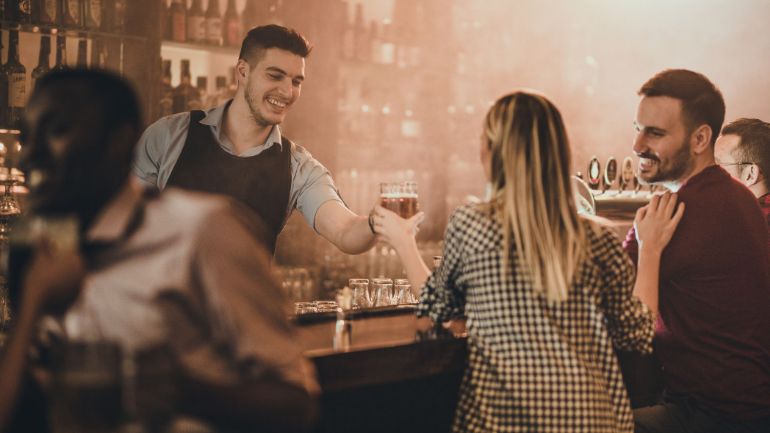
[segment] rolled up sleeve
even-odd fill
[[[330,172],[306,150],[300,146],[295,145],[292,154],[293,171],[290,206],[295,207],[300,211],[311,228],[315,229],[315,217],[319,208],[328,201],[337,201],[345,205],[331,176]]]

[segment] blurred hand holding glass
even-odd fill
[[[116,432],[123,420],[122,353],[117,343],[102,341],[66,342],[54,350],[53,393],[51,399],[51,425],[53,433],[79,433],[83,432],[102,433]]]

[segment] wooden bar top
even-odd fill
[[[442,328],[432,327],[427,319],[417,319],[413,311],[405,311],[400,314],[376,317],[368,317],[346,321],[332,320],[298,326],[299,337],[307,356],[315,363],[322,389],[326,392],[409,380],[463,371],[467,354],[465,338],[458,338]]]

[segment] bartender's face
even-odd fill
[[[284,119],[287,113],[300,96],[304,75],[305,59],[298,55],[278,48],[270,48],[265,50],[263,56],[253,68],[241,60],[245,65],[239,64],[239,69],[246,73],[244,89],[244,96],[254,119],[261,126],[269,126],[280,124]]]
[[[680,100],[665,96],[658,96],[650,97],[646,96],[641,99],[638,108],[635,123],[637,133],[633,145],[633,151],[639,157],[638,170],[638,176],[641,183],[646,184],[665,184],[669,182],[675,182],[685,178],[692,169],[690,134],[682,115],[682,105]]]

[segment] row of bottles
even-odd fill
[[[422,51],[414,34],[414,29],[410,26],[400,25],[389,20],[378,21],[372,20],[367,28],[365,23],[363,6],[360,2],[355,4],[352,22],[349,18],[349,9],[347,3],[343,2],[345,32],[343,36],[341,55],[343,60],[348,60],[398,66],[402,68],[419,66],[421,59]]]
[[[208,0],[207,8],[204,9],[202,0],[193,0],[189,9],[185,7],[185,0],[174,0],[168,5],[165,0],[161,0],[162,4],[164,31],[164,39],[179,42],[186,42],[208,44],[219,46],[239,46],[243,38],[243,27],[242,16],[237,10],[235,0],[228,0],[224,14],[221,14],[219,0]]]
[[[0,0],[0,19],[9,23],[39,25],[53,27],[62,27],[66,29],[87,30],[121,34],[126,32],[126,18],[130,0]]]
[[[181,64],[180,83],[177,87],[172,87],[171,60],[162,60],[162,66],[161,97],[159,104],[161,110],[160,115],[164,116],[180,112],[205,109],[211,108],[222,104],[234,96],[236,86],[234,82],[227,82],[226,76],[215,76],[216,87],[214,92],[208,92],[208,76],[197,76],[196,85],[193,85],[189,59],[182,59]],[[235,76],[232,70],[230,76]]]
[[[19,39],[19,32],[11,29],[8,33],[8,61],[0,66],[0,129],[18,129],[28,97],[29,90],[33,88],[37,80],[49,71],[63,69],[68,66],[66,50],[67,38],[60,33],[55,36],[56,51],[54,65],[50,67],[50,57],[52,49],[52,35],[41,33],[38,63],[31,72],[29,84],[27,78],[27,67],[20,62]],[[91,58],[88,62],[88,40],[84,38],[79,38],[78,43],[76,66],[81,67],[93,66],[105,68],[107,54],[106,47],[99,38],[93,39],[91,49]],[[0,52],[3,51],[2,38],[0,38]]]

